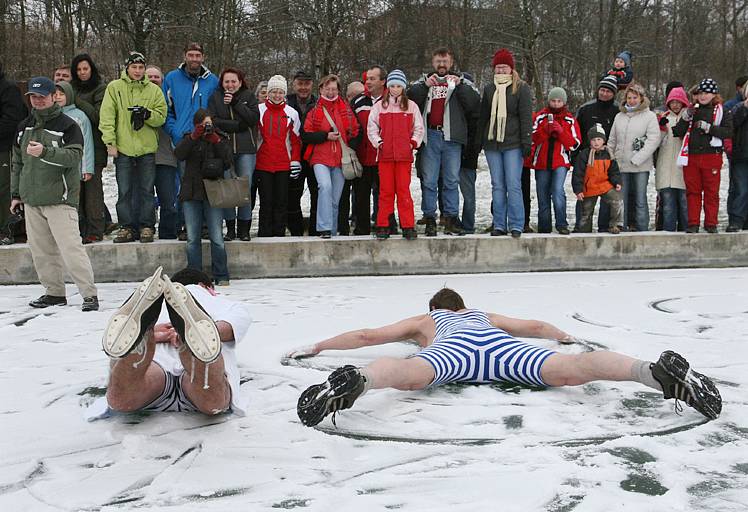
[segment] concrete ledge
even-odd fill
[[[474,236],[424,238],[409,242],[396,236],[386,241],[378,241],[368,237],[341,237],[330,240],[311,238],[268,239],[226,243],[231,279],[250,278],[421,274],[604,270],[748,266],[748,232],[688,235],[677,233],[650,232],[615,235],[593,234],[564,236],[530,234],[516,240],[506,237]],[[138,281],[149,275],[156,266],[162,265],[168,274],[186,266],[185,243],[174,241],[157,241],[151,244],[130,243],[116,245],[108,241],[85,247],[92,260],[97,282]],[[27,244],[0,247],[0,284],[36,283],[38,280]],[[209,271],[210,252],[208,242],[203,242],[204,263]]]

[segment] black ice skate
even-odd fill
[[[654,378],[662,385],[665,399],[673,398],[684,402],[698,411],[711,420],[715,419],[721,414],[722,401],[718,390],[712,380],[708,377],[692,370],[684,357],[672,351],[664,351],[657,362],[651,366]]]
[[[358,397],[363,393],[365,385],[365,379],[356,367],[349,364],[334,371],[325,382],[307,388],[299,398],[297,406],[297,413],[304,426],[314,426],[321,422],[328,414],[341,410],[350,408]],[[333,415],[333,424],[335,419]]]

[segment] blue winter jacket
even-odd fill
[[[207,110],[209,99],[217,87],[219,82],[218,77],[203,65],[197,77],[191,76],[185,69],[186,65],[182,63],[178,68],[168,73],[163,83],[163,90],[167,100],[168,112],[164,129],[175,143],[181,140],[185,133],[191,132],[193,128],[193,116],[201,107]]]

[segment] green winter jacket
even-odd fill
[[[11,178],[11,197],[20,199],[29,206],[46,206],[64,204],[77,207],[79,198],[81,157],[83,152],[83,137],[80,129],[74,120],[63,114],[61,108],[56,104],[46,110],[36,110],[19,125],[17,136],[13,146]],[[28,143],[33,140],[42,144],[44,149],[40,157],[34,157],[26,153]]]
[[[101,106],[99,126],[104,144],[116,146],[119,153],[132,157],[136,157],[156,152],[158,148],[158,128],[163,125],[166,119],[167,107],[162,90],[145,77],[139,81],[134,81],[123,71],[120,79],[110,82],[107,86],[103,102]],[[137,106],[146,107],[150,112],[150,117],[145,121],[145,125],[138,131],[134,130],[131,123],[131,113],[127,108]]]

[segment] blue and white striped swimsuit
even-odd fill
[[[493,326],[485,313],[477,310],[467,310],[460,313],[443,309],[429,312],[436,324],[436,332],[433,343],[414,356],[422,358],[431,364],[435,372],[435,377],[431,386],[454,382],[481,383],[499,381],[510,382],[534,386],[547,386],[541,377],[541,368],[545,360],[555,352],[544,348],[531,345],[517,340],[502,330]]]

